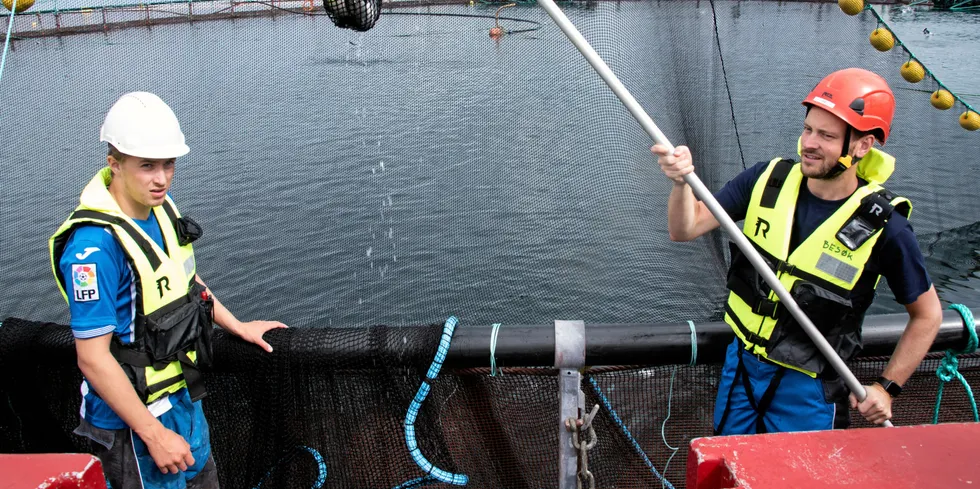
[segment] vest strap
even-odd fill
[[[724,427],[726,423],[731,410],[731,398],[733,394],[740,377],[743,373],[744,368],[741,357],[741,351],[738,355],[738,360],[735,373],[726,398],[726,405],[718,425],[714,430],[714,435],[719,436],[723,434]],[[737,345],[739,349],[743,348],[743,344],[739,341]]]
[[[786,273],[815,284],[840,296],[847,297],[851,296],[851,291],[822,278],[808,272],[801,270],[785,261],[778,259],[757,245],[755,247],[763,257],[771,263],[776,263],[775,270],[778,272]]]
[[[168,200],[164,200],[164,201],[161,205],[172,223],[176,223],[177,219],[176,212],[175,210]]]
[[[883,189],[863,198],[860,205],[837,232],[836,237],[839,241],[852,251],[856,250],[876,233],[883,228],[894,210],[891,201],[894,197]]]
[[[157,369],[162,369],[171,363],[170,361],[154,362],[148,352],[141,352],[124,345],[115,336],[110,343],[110,351],[117,361],[141,368],[150,367]]]
[[[742,377],[743,385],[750,405],[757,414],[756,423],[756,434],[767,433],[768,431],[765,425],[764,418],[774,398],[777,389],[787,369],[782,367],[778,367],[767,388],[758,402],[755,401],[755,394],[751,385],[751,381],[744,368]],[[744,348],[739,345],[738,353],[740,366],[743,361],[742,357]],[[733,382],[738,379],[733,379]]]
[[[188,355],[186,351],[179,351],[176,360],[180,362],[182,373],[154,384],[147,385],[145,393],[138,393],[144,400],[154,393],[173,385],[185,379],[192,401],[196,401],[206,396],[206,390],[202,374],[198,366]],[[151,367],[158,370],[166,367],[171,362],[153,363],[149,353],[136,351],[127,347],[114,338],[110,345],[110,351],[117,361],[139,368]]]
[[[756,433],[768,433],[764,421],[764,417],[774,399],[775,393],[787,369],[779,367],[774,375],[758,403],[756,401],[750,379],[744,366],[743,358],[745,345],[739,340],[736,345],[737,351],[737,367],[728,394],[724,411],[718,425],[713,432],[715,436],[722,435],[726,423],[731,410],[731,398],[737,385],[741,379],[750,406],[757,413],[756,423]]]
[[[188,357],[187,352],[181,351],[178,355],[178,359],[181,364],[184,379],[186,380],[187,388],[192,401],[198,401],[206,396],[206,391],[202,373],[195,362]]]
[[[762,194],[760,205],[762,207],[771,209],[774,208],[780,192],[794,164],[793,160],[785,159],[781,159],[776,165],[770,173],[770,175]]]
[[[752,310],[755,314],[769,317],[775,319],[778,317],[778,310],[779,302],[766,299],[759,299],[753,306]]]
[[[162,205],[165,212],[168,216],[176,232],[179,246],[185,246],[192,243],[202,236],[203,232],[199,224],[188,216],[177,217],[175,210],[169,201],[165,200]]]
[[[90,210],[76,210],[71,214],[71,219],[82,219],[99,221],[118,226],[126,231],[126,232],[138,245],[145,255],[154,271],[156,271],[162,264],[161,260],[154,250],[151,244],[137,229],[124,219],[101,212]]]
[[[798,268],[784,261],[780,260],[777,262],[776,271],[779,273],[784,273],[796,276],[795,275],[798,273]]]
[[[747,342],[767,349],[769,340],[747,329],[739,318],[734,312],[729,304],[727,302],[725,306],[725,311],[735,324]]]

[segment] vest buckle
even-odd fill
[[[759,299],[752,307],[753,314],[769,317],[776,320],[779,302],[766,299]]]

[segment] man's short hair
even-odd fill
[[[877,129],[873,129],[868,131],[860,131],[852,127],[854,126],[849,126],[852,131],[852,140],[857,140],[869,135],[873,137],[878,141],[881,136],[883,132]]]
[[[126,156],[126,155],[119,151],[115,146],[108,142],[108,148],[107,155],[112,158],[119,162],[123,162]]]

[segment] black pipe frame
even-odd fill
[[[685,323],[608,324],[586,324],[586,366],[638,365],[649,366],[687,364],[691,363],[691,327]],[[548,325],[504,325],[499,328],[495,352],[495,359],[497,367],[549,367],[554,365],[554,324]],[[489,367],[491,327],[477,327],[463,325],[456,330],[444,365],[454,368],[468,368]],[[895,314],[867,316],[862,327],[863,350],[860,357],[891,355],[908,322],[909,315]],[[717,364],[722,362],[725,350],[734,337],[731,327],[722,321],[695,324],[698,364]],[[945,310],[939,331],[930,351],[943,351],[947,349],[964,349],[969,338],[961,315],[955,310]],[[974,308],[973,315],[980,315],[980,310]]]

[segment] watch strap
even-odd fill
[[[897,397],[902,391],[902,386],[898,384],[891,380],[884,377],[880,377],[875,381],[892,397]]]

